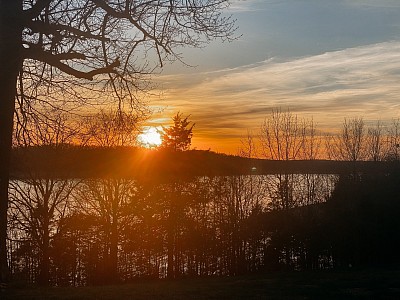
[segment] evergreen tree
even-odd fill
[[[162,137],[163,141],[163,147],[169,149],[176,151],[184,151],[189,149],[191,144],[191,140],[193,135],[193,128],[195,124],[188,120],[190,115],[184,118],[182,113],[178,112],[173,118],[174,125],[171,127],[165,129]]]

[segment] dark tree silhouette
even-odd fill
[[[179,263],[181,256],[177,245],[181,242],[180,226],[180,222],[184,214],[185,204],[185,195],[186,183],[184,179],[182,182],[182,176],[176,176],[179,174],[171,174],[170,181],[161,188],[163,192],[167,209],[165,213],[167,217],[166,223],[167,255],[167,274],[168,278],[174,278],[180,276]],[[162,147],[168,150],[177,151],[185,151],[190,148],[194,124],[188,120],[189,116],[183,118],[183,114],[179,112],[172,118],[174,123],[170,128],[165,128],[162,137],[163,142]]]
[[[78,180],[72,178],[57,176],[52,168],[45,170],[38,165],[28,151],[24,151],[28,147],[41,146],[56,151],[66,146],[73,139],[74,134],[68,130],[65,125],[66,120],[60,115],[55,116],[45,124],[37,123],[33,119],[29,123],[29,130],[25,131],[24,142],[27,143],[19,146],[26,146],[19,151],[25,154],[20,156],[21,163],[25,171],[25,175],[23,179],[11,181],[9,190],[10,204],[10,208],[9,215],[15,226],[12,226],[19,236],[22,236],[22,242],[30,243],[33,245],[29,252],[33,253],[38,252],[38,266],[39,273],[35,281],[42,285],[48,285],[50,282],[51,252],[54,238],[59,230],[60,225],[69,211],[69,202],[71,193],[78,183]],[[49,156],[47,160],[54,162]]]
[[[365,159],[366,142],[367,142],[366,138],[365,121],[361,118],[354,118],[352,119],[345,119],[342,125],[340,133],[331,141],[331,145],[328,145],[328,150],[332,152],[331,155],[335,159],[351,161],[353,162]]]
[[[101,147],[106,148],[134,146],[137,142],[137,138],[139,131],[139,127],[142,120],[141,115],[136,115],[136,114],[110,110],[110,111],[101,110],[99,113],[83,118],[80,123],[80,144],[87,146]]]
[[[183,118],[183,114],[178,112],[173,118],[174,125],[168,128],[164,129],[164,132],[162,136],[163,143],[163,147],[177,151],[184,151],[189,149],[191,144],[191,140],[193,135],[193,128],[195,124],[188,120],[189,116]]]
[[[128,224],[133,215],[134,207],[134,197],[136,186],[133,180],[108,176],[108,177],[100,179],[89,179],[83,180],[77,191],[78,212],[87,217],[91,217],[98,221],[98,228],[99,236],[104,235],[103,243],[104,253],[103,261],[104,265],[102,274],[97,274],[99,282],[106,283],[119,282],[118,263],[119,245],[121,241],[121,232]],[[85,143],[94,146],[110,148],[128,146],[135,143],[138,131],[138,124],[141,120],[133,115],[126,114],[122,112],[116,113],[112,111],[108,112],[103,112],[85,119],[84,133],[85,133]]]
[[[325,221],[329,225],[326,231],[332,246],[334,267],[361,266],[398,266],[398,248],[400,244],[400,239],[398,233],[400,226],[399,218],[400,212],[400,205],[398,199],[398,191],[400,177],[398,170],[387,174],[365,174],[355,177],[351,175],[341,176],[337,184],[334,192],[328,203],[329,216]]]
[[[261,145],[261,151],[263,156],[268,159],[283,161],[295,160],[300,158],[303,152],[303,148],[305,144],[307,125],[305,121],[289,111],[283,111],[280,109],[273,111],[264,121],[261,127],[260,139]],[[276,181],[271,188],[273,201],[271,203],[274,209],[288,209],[294,207],[296,203],[293,192],[293,175],[286,172],[281,172],[276,175]]]
[[[103,263],[104,267],[102,271],[98,274],[102,283],[114,283],[119,281],[118,266],[119,246],[121,243],[121,233],[134,217],[135,199],[135,192],[136,186],[134,180],[113,178],[107,178],[103,179],[88,179],[83,181],[77,192],[78,196],[77,198],[79,205],[78,212],[80,212],[88,217],[93,217],[97,222],[97,231],[99,236],[103,236],[102,245],[104,250]]]
[[[400,119],[393,119],[390,127],[388,130],[388,147],[385,159],[390,160],[398,161],[399,159],[400,143]]]
[[[13,122],[15,103],[26,111],[41,114],[41,106],[49,106],[68,110],[77,99],[101,99],[118,103],[120,109],[126,102],[134,109],[138,102],[138,91],[145,88],[142,79],[167,60],[180,60],[179,48],[183,46],[198,47],[215,38],[230,39],[235,29],[233,20],[222,15],[222,11],[227,7],[229,1],[143,1],[123,0],[119,1],[97,0],[38,0],[34,1],[20,0],[0,0],[0,65],[2,69],[0,76],[0,202],[0,255],[1,281],[5,281],[8,273],[6,251],[9,162],[12,140]],[[86,85],[85,81],[91,81],[90,86]],[[151,60],[159,63],[150,64]],[[23,116],[19,121],[24,122]]]
[[[50,283],[51,251],[54,238],[59,229],[59,224],[61,223],[68,211],[68,204],[71,192],[77,184],[71,179],[56,179],[52,178],[40,179],[33,177],[24,180],[12,182],[10,188],[10,207],[12,218],[18,223],[15,228],[21,235],[22,231],[26,234],[25,241],[30,241],[33,245],[33,249],[30,249],[31,253],[35,253],[34,249],[38,249],[38,266],[39,274],[35,281],[41,285],[47,285]]]

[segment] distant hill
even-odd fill
[[[398,162],[351,162],[322,160],[304,161],[277,161],[258,159],[252,159],[201,150],[192,150],[181,152],[174,152],[163,149],[153,150],[129,147],[106,148],[98,147],[84,147],[68,145],[56,146],[50,146],[30,147],[14,149],[12,159],[12,178],[22,178],[32,173],[38,176],[83,178],[88,177],[130,177],[144,179],[149,178],[163,180],[171,178],[184,178],[192,176],[210,176],[233,175],[291,173],[318,173],[335,174],[356,172],[365,173],[388,173],[400,167]]]

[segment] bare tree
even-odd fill
[[[279,110],[273,110],[270,116],[265,119],[261,127],[261,132],[260,137],[262,148],[263,157],[274,160],[283,160],[285,161],[299,159],[305,140],[306,127],[304,120],[300,120],[297,115],[292,114],[289,110],[285,111]]]
[[[241,137],[240,143],[241,141],[241,147],[240,147],[238,152],[240,156],[250,158],[256,158],[258,153],[257,152],[257,147],[254,140],[254,137],[251,131],[247,130],[247,135],[242,138]]]
[[[71,192],[75,188],[77,183],[70,179],[40,178],[30,176],[30,178],[10,182],[10,218],[15,224],[15,229],[25,233],[25,241],[29,240],[39,251],[39,259],[38,263],[39,273],[37,280],[41,285],[48,285],[50,280],[50,253],[54,236],[58,233],[60,224],[69,211],[68,204],[69,206]]]
[[[305,131],[304,140],[302,148],[301,158],[303,159],[310,160],[314,160],[319,158],[321,154],[322,137],[319,133],[313,119],[304,122]]]
[[[134,218],[135,196],[137,188],[136,182],[132,179],[110,176],[106,178],[84,179],[81,183],[75,194],[78,200],[78,204],[76,212],[88,216],[94,217],[98,222],[97,228],[98,234],[103,236],[103,255],[102,259],[105,265],[101,275],[103,282],[113,282],[118,281],[119,277],[118,271],[119,261],[119,247],[121,243],[121,232],[128,226],[131,219]],[[108,112],[102,111],[100,113],[84,119],[83,127],[85,143],[92,146],[111,147],[131,146],[135,144],[138,132],[138,124],[141,118],[135,115],[112,111]]]
[[[79,123],[73,122],[68,114],[61,111],[49,110],[51,111],[42,111],[46,114],[46,118],[42,118],[38,115],[32,114],[25,116],[24,124],[17,123],[15,128],[13,141],[14,147],[45,146],[49,146],[62,147],[62,146],[74,143],[80,134]],[[17,117],[22,115],[16,113]]]
[[[215,38],[231,39],[235,28],[234,20],[229,17],[224,17],[222,13],[229,3],[225,0],[201,1],[153,1],[63,0],[59,1],[53,0],[0,0],[0,63],[2,70],[0,77],[0,96],[1,100],[0,119],[0,257],[1,281],[5,282],[7,275],[6,240],[6,220],[8,201],[9,162],[10,158],[14,111],[16,100],[20,109],[42,114],[41,106],[54,107],[64,110],[71,110],[75,105],[75,99],[80,104],[103,101],[117,103],[121,110],[126,102],[131,109],[138,105],[138,91],[146,88],[143,79],[167,60],[182,60],[178,49],[183,46],[199,47]]]
[[[24,240],[31,242],[38,251],[39,255],[38,263],[39,275],[36,279],[41,285],[48,285],[50,279],[49,275],[50,269],[50,253],[54,236],[58,233],[60,223],[69,211],[70,197],[71,193],[78,183],[78,180],[67,178],[62,178],[56,174],[51,170],[44,170],[37,165],[35,155],[30,155],[29,151],[22,149],[19,157],[24,168],[22,179],[10,181],[10,219],[14,224],[14,229],[24,233]],[[48,118],[46,124],[36,119],[30,120],[29,124],[25,129],[22,140],[24,143],[20,146],[36,146],[41,147],[45,146],[49,149],[54,150],[59,147],[62,147],[73,139],[74,131],[67,130],[65,117],[61,114],[59,114]]]
[[[379,120],[375,125],[374,127],[368,128],[366,142],[366,158],[373,161],[381,161],[384,157],[385,152],[384,129],[382,124]]]
[[[137,138],[139,131],[139,125],[144,116],[131,113],[110,110],[110,111],[101,110],[99,113],[83,118],[81,122],[80,143],[83,145],[87,145],[103,147],[133,146],[137,144]]]
[[[386,157],[386,159],[398,161],[400,157],[400,119],[396,119],[392,120],[392,123],[389,128],[388,133],[388,147]]]
[[[104,178],[102,179],[85,179],[76,190],[76,194],[78,204],[76,213],[94,217],[96,221],[97,233],[98,236],[103,236],[102,243],[103,253],[102,257],[103,265],[102,271],[98,270],[100,274],[102,282],[107,283],[119,281],[118,266],[119,256],[121,241],[121,233],[130,223],[134,217],[135,197],[136,187],[135,180],[119,178]]]
[[[289,111],[273,110],[270,116],[266,118],[261,127],[260,142],[261,140],[261,152],[265,158],[274,160],[285,161],[300,159],[305,152],[304,147],[306,140],[307,125],[305,120],[300,119]],[[270,206],[274,209],[288,209],[295,206],[294,191],[294,183],[295,177],[287,172],[287,170],[283,170],[280,174],[276,174],[275,178],[271,178],[269,186],[271,201]]]
[[[345,119],[342,125],[341,132],[330,140],[329,148],[331,151],[331,157],[341,160],[354,161],[365,159],[366,136],[365,129],[365,124],[362,118],[355,118],[351,119]]]

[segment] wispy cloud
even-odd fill
[[[225,138],[233,143],[233,139],[245,134],[247,128],[258,128],[265,117],[273,108],[282,107],[304,116],[312,116],[320,127],[340,126],[344,117],[362,116],[366,119],[390,119],[397,116],[400,111],[400,41],[389,42],[342,50],[283,62],[272,59],[255,64],[233,69],[228,69],[210,73],[161,76],[160,81],[166,89],[163,104],[167,107],[166,111],[171,113],[179,111],[192,115],[192,119],[197,123],[196,130],[199,139],[221,139]]]
[[[255,6],[257,3],[264,2],[275,2],[276,0],[231,0],[229,10],[235,12],[243,12],[252,11],[256,10]]]
[[[350,5],[355,5],[363,7],[372,7],[391,8],[400,8],[400,1],[396,0],[345,0],[344,3]]]

